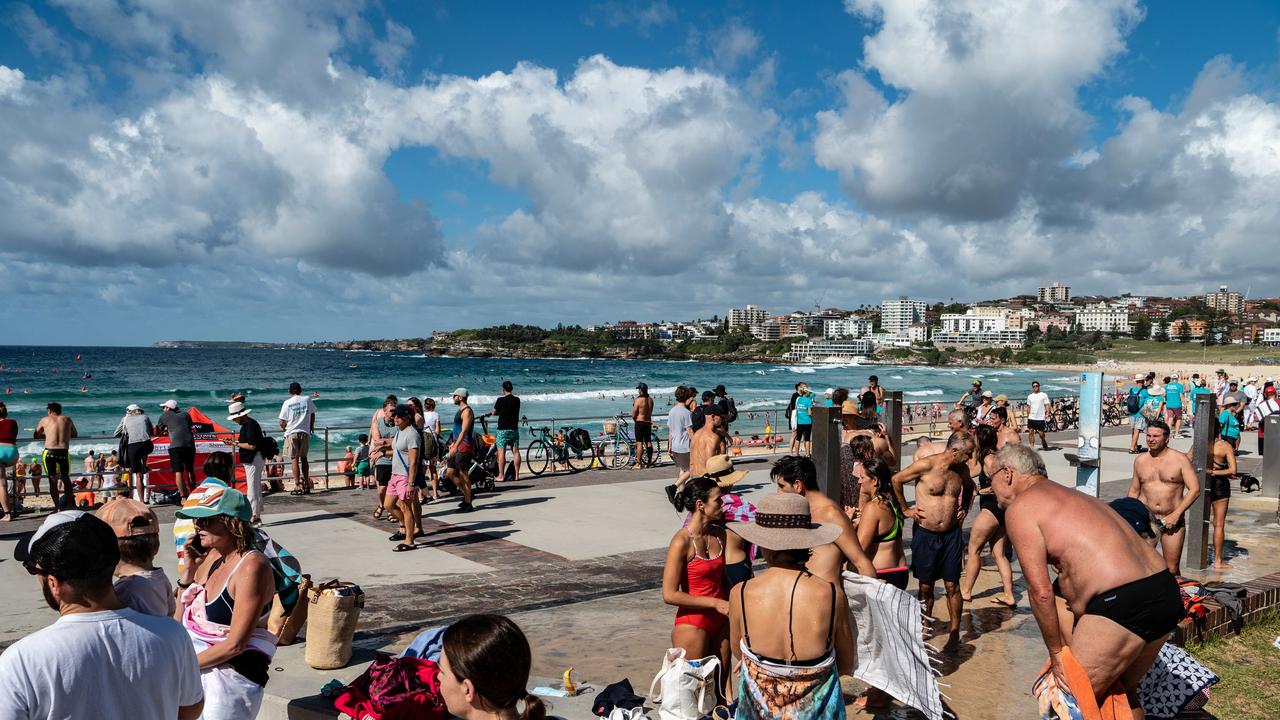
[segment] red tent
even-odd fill
[[[235,472],[234,487],[242,492],[246,491],[244,470],[238,463],[236,451],[224,442],[233,439],[234,433],[217,423],[193,406],[186,409],[192,421],[192,429],[195,442],[195,485],[206,479],[202,467],[209,454],[217,451],[232,453],[237,462]],[[161,490],[175,490],[177,487],[175,475],[171,469],[168,451],[169,438],[166,434],[152,437],[154,448],[148,459],[147,483],[149,488]]]

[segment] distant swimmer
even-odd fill
[[[87,372],[85,372],[82,377],[82,379],[89,380],[87,379],[92,379],[92,377],[91,373]]]

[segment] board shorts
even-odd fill
[[[1231,478],[1228,476],[1211,476],[1206,478],[1206,484],[1205,493],[1208,500],[1213,501],[1228,499],[1231,497]]]
[[[1145,417],[1140,414],[1135,415],[1131,415],[1130,420],[1131,430],[1143,431],[1147,430],[1148,422]]]
[[[1183,413],[1183,408],[1170,408],[1166,407],[1167,416],[1170,422],[1182,421]]]
[[[403,501],[408,501],[413,491],[408,476],[396,474],[391,474],[387,486],[386,492],[389,495]]]
[[[922,527],[917,522],[913,527],[911,546],[912,553],[911,566],[913,576],[922,583],[933,583],[940,578],[948,582],[957,582],[960,578],[963,559],[965,552],[963,534],[959,525],[946,532],[935,532]]]
[[[447,466],[451,469],[463,472],[469,473],[473,462],[473,453],[456,452],[449,456]]]
[[[182,447],[174,448],[170,447],[168,451],[171,470],[175,473],[186,471],[194,476],[195,470],[195,447]]]
[[[358,476],[363,477],[368,477],[372,474],[370,462],[366,461],[362,461],[356,465],[355,471]]]
[[[520,432],[518,428],[516,429],[500,429],[495,431],[495,443],[498,448],[503,448],[510,447],[518,449],[520,441]]]
[[[795,440],[805,442],[811,441],[812,423],[806,424],[797,424],[795,430]]]
[[[392,468],[390,463],[375,465],[375,479],[377,484],[384,487],[388,486],[391,478],[391,472]]]
[[[637,420],[635,423],[635,441],[638,443],[648,443],[652,441],[652,421],[641,421]]]
[[[286,453],[291,458],[307,459],[309,447],[310,434],[303,432],[296,432],[286,436]]]
[[[1046,431],[1046,420],[1036,420],[1029,419],[1026,421],[1027,429],[1042,432]]]

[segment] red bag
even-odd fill
[[[434,661],[415,658],[384,656],[378,656],[365,672],[337,695],[334,701],[334,708],[357,720],[445,720],[450,717],[440,692],[439,669]]]

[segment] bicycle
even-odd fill
[[[630,430],[630,424],[624,416],[619,415],[604,424],[604,438],[596,443],[596,452],[603,467],[614,469],[624,468],[634,464],[644,467],[656,467],[661,456],[662,440],[656,429],[651,430],[651,440],[645,450],[643,457],[636,457],[639,451],[638,444]]]
[[[576,471],[590,466],[595,456],[594,445],[588,437],[585,447],[579,447],[570,437],[576,435],[575,430],[555,432],[547,426],[529,428],[535,437],[525,448],[525,466],[537,477],[550,470],[555,471],[557,465],[564,465],[571,471]]]

